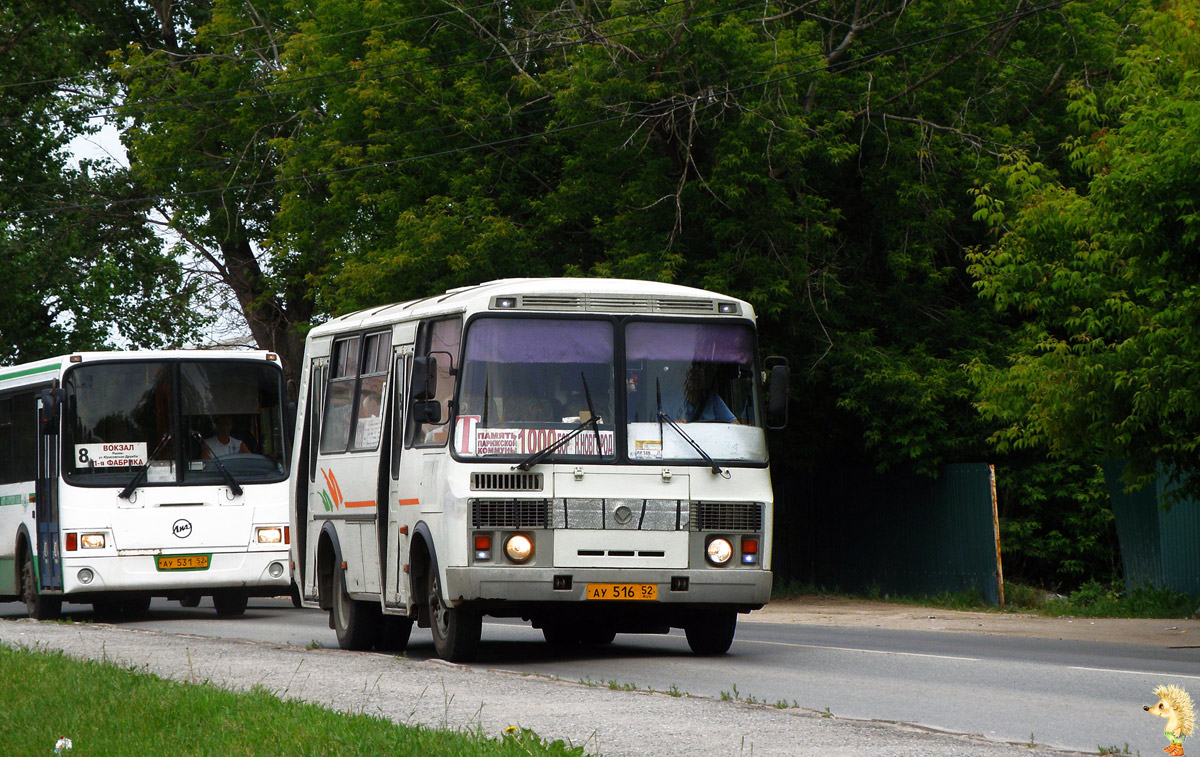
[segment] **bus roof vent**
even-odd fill
[[[653,312],[654,305],[652,300],[645,298],[629,296],[610,295],[606,296],[594,296],[588,298],[588,310],[612,312]]]
[[[581,311],[585,309],[585,302],[583,297],[570,295],[560,295],[544,294],[532,295],[528,294],[519,297],[519,309],[554,311]]]
[[[510,472],[472,472],[470,486],[472,491],[541,491],[543,487],[543,474],[539,472],[514,471]]]
[[[655,308],[656,312],[695,314],[709,314],[717,312],[716,302],[710,299],[694,298],[664,298],[655,299]]]
[[[579,312],[654,313],[694,315],[737,313],[736,310],[721,309],[716,300],[708,298],[668,297],[649,297],[612,294],[604,295],[532,294],[493,298],[493,309],[511,309],[550,312]]]

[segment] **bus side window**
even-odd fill
[[[421,422],[411,412],[409,427],[412,431],[410,438],[410,446],[440,446],[445,444],[449,436],[451,401],[454,395],[456,377],[454,369],[459,361],[462,321],[461,317],[454,317],[422,324],[418,345],[418,356],[432,357],[437,367],[433,398],[440,405],[440,421],[436,423]]]
[[[353,449],[360,450],[374,450],[378,445],[382,427],[382,407],[391,350],[391,334],[386,332],[367,335],[364,345],[365,352],[362,362],[362,369],[359,383]]]
[[[39,441],[36,417],[37,412],[36,393],[25,393],[0,399],[0,485],[34,480],[37,476],[37,466],[36,453]]]
[[[12,455],[14,447],[14,431],[12,419],[12,407],[13,403],[11,398],[0,398],[0,484],[14,483],[14,463]]]
[[[345,451],[349,443],[355,391],[358,375],[359,336],[335,341],[331,362],[329,378],[325,396],[325,402],[320,441],[320,452],[325,453],[335,453]]]
[[[391,409],[393,413],[392,428],[391,475],[394,480],[398,479],[401,454],[404,444],[404,434],[399,431],[405,429],[406,387],[409,361],[403,356],[397,356],[394,365],[393,377],[394,385]]]
[[[308,421],[310,425],[309,444],[309,480],[315,482],[316,478],[320,435],[323,412],[322,399],[324,395],[327,370],[325,366],[313,361],[310,375],[309,390]]]

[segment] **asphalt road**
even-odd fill
[[[989,741],[1039,745],[1095,753],[1099,747],[1128,748],[1130,753],[1156,754],[1163,744],[1160,722],[1143,713],[1141,706],[1154,699],[1150,692],[1158,683],[1175,683],[1200,692],[1200,649],[1011,638],[970,634],[853,628],[743,621],[730,653],[718,659],[692,657],[681,633],[664,636],[619,636],[612,646],[566,654],[556,652],[542,642],[541,633],[519,623],[488,621],[475,671],[497,670],[587,684],[582,690],[616,693],[631,689],[687,694],[731,709],[730,699],[788,707],[788,711],[760,707],[749,710],[833,715],[822,720],[882,721],[912,724],[960,734],[980,734]],[[218,620],[207,601],[195,610],[156,600],[146,617],[112,624],[121,629],[241,639],[306,648],[337,648],[324,613],[293,609],[287,600],[253,600],[244,618]],[[435,657],[427,631],[415,629],[406,657],[416,663]],[[0,604],[0,618],[20,618],[23,606]],[[91,619],[90,608],[68,606],[68,615],[84,622]],[[352,655],[369,666],[373,657],[382,665],[383,655]],[[666,696],[667,703],[698,700]],[[446,667],[440,662],[425,662],[426,666]]]

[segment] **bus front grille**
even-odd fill
[[[471,501],[471,509],[472,527],[479,528],[511,529],[522,528],[547,528],[548,503],[544,500],[476,499]]]
[[[687,501],[677,500],[603,498],[568,498],[553,500],[552,528],[560,529],[626,531],[688,531],[690,526],[691,514]]]
[[[543,487],[543,474],[536,472],[512,471],[514,472],[475,472],[471,474],[470,486],[472,491],[541,491]]]
[[[699,502],[693,505],[695,513],[693,524],[697,530],[712,531],[734,531],[757,532],[762,530],[762,519],[763,505],[759,503],[727,503]]]

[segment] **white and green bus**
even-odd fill
[[[681,627],[696,654],[722,654],[733,641],[737,615],[763,607],[771,592],[772,493],[764,428],[781,426],[786,412],[787,365],[760,365],[753,308],[746,302],[711,292],[660,283],[586,279],[513,279],[453,290],[439,296],[365,310],[319,325],[308,334],[301,381],[292,484],[292,551],[303,604],[328,610],[341,647],[404,649],[413,626],[430,627],[438,656],[465,661],[477,652],[483,615],[527,619],[553,644],[608,643],[619,633],[663,633]]]
[[[243,351],[148,351],[140,352],[82,352],[0,369],[0,600],[24,600],[30,617],[55,618],[64,603],[89,603],[106,614],[144,611],[156,595],[194,606],[210,595],[219,615],[241,615],[249,597],[290,594],[288,510],[289,439],[283,375],[274,353]]]

